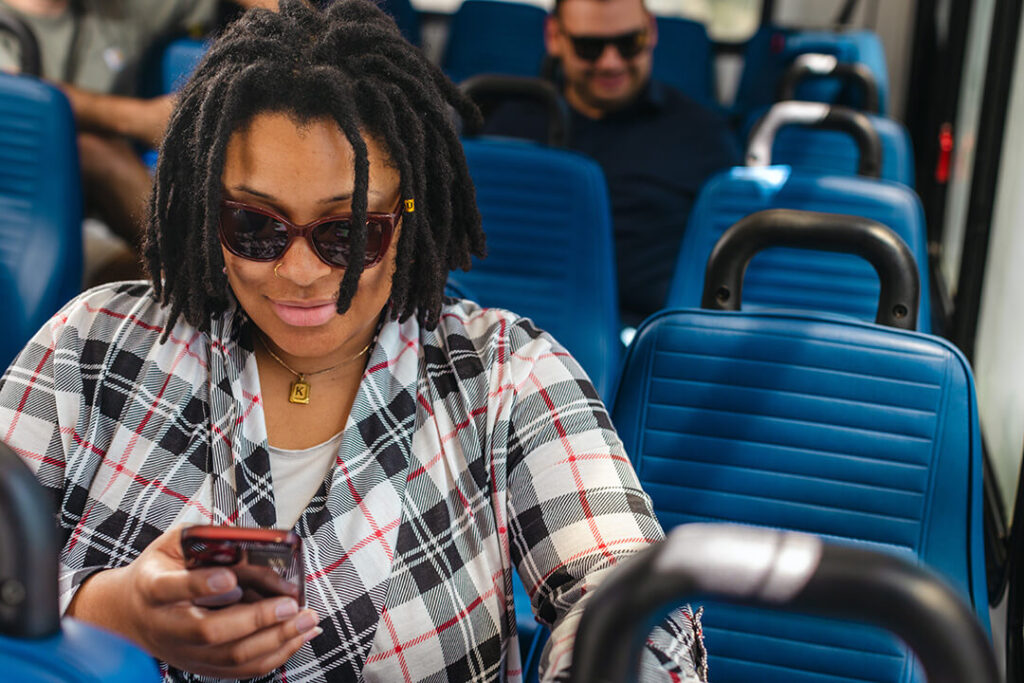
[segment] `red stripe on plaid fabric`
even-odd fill
[[[457,433],[458,427],[447,437],[441,437],[442,449],[439,451],[427,462],[409,473],[407,477],[407,482],[410,482],[425,473],[431,468],[439,462],[444,454],[443,444],[453,435]],[[464,509],[471,518],[474,517],[469,501],[457,486],[454,489],[457,494]],[[466,420],[464,424],[468,425],[470,420]]]
[[[197,330],[188,344],[175,358],[161,386],[149,408],[130,438],[126,447],[123,451],[115,471],[116,475],[120,476],[126,469],[124,465],[131,456],[143,431],[155,412],[176,371],[179,364],[186,355],[187,347],[201,335]],[[108,493],[117,477],[110,478],[103,490],[84,513],[76,526],[69,543],[69,550],[73,549],[77,543],[78,538],[97,503]],[[134,319],[133,315],[115,314],[111,312],[112,317]],[[140,325],[147,329],[158,329],[153,326],[143,324],[139,322]],[[103,463],[107,463],[107,454],[103,453]]]
[[[498,361],[503,371],[506,361],[506,340],[507,326],[505,318],[501,318],[499,324],[499,331],[497,345],[497,355]]]
[[[417,401],[424,409],[430,417],[434,417],[434,413],[431,406],[426,398],[423,394],[418,392],[417,395]]]
[[[398,333],[404,344],[403,348],[393,357],[384,362],[367,368],[364,377],[395,365],[399,360],[408,350],[417,346],[418,344],[416,339],[410,339],[400,333]]]
[[[66,469],[66,463],[51,457],[29,451],[25,449],[17,447],[12,447],[16,454],[25,459],[33,460],[57,467],[61,469]]]
[[[339,559],[313,573],[307,574],[306,581],[309,582],[327,575],[331,573],[360,550],[368,545],[376,539],[376,534],[363,538],[342,555]],[[390,522],[381,529],[381,533],[386,533],[392,530],[402,521],[399,517]]]
[[[576,461],[576,456],[566,430],[559,417],[558,408],[536,374],[532,372],[530,374],[531,380],[548,409],[555,427],[559,435],[563,448],[567,454],[580,501],[591,532],[601,551],[613,565],[616,561],[615,557],[608,551],[597,524],[588,500],[586,489]]]
[[[232,442],[229,436],[214,423],[211,422],[211,431],[223,440],[224,440],[230,450],[232,446]]]
[[[363,498],[352,483],[351,479],[351,475],[344,461],[340,456],[336,460],[337,464],[341,467],[345,475],[345,481],[353,498],[357,504],[365,519],[373,531],[373,537],[379,541],[390,563],[394,558],[392,549],[387,543],[384,537],[384,532],[379,528],[375,519],[367,506]]]
[[[479,595],[471,602],[454,616],[438,625],[433,629],[403,643],[395,643],[395,634],[392,630],[392,643],[396,645],[390,650],[381,652],[371,656],[367,660],[366,664],[377,662],[399,654],[404,651],[440,634],[466,618],[469,614],[498,592],[499,578],[503,577],[504,569],[500,569],[491,575],[492,583],[491,588]],[[381,615],[382,619],[390,621],[386,606]]]
[[[240,425],[244,419],[246,419],[257,405],[261,403],[261,398],[259,394],[253,394],[243,390],[242,393],[244,398],[249,401],[248,407],[246,409],[243,413],[239,415],[235,422],[236,426]]]
[[[541,360],[553,358],[573,358],[570,353],[563,351],[554,351],[536,356],[525,356],[521,355],[517,352],[513,353],[513,357],[522,360],[530,362],[538,362]]]
[[[19,421],[19,419],[28,401],[28,398],[39,375],[48,358],[54,353],[55,346],[51,341],[51,344],[34,370],[32,375],[29,379],[28,383],[19,403],[5,437],[5,443],[9,443],[12,435]]]
[[[623,463],[628,464],[630,463],[629,459],[623,456],[611,453],[585,453],[573,456],[575,461],[594,460],[602,460],[606,459]],[[570,462],[568,458],[560,461],[556,464],[566,464]]]
[[[554,661],[550,662],[548,668],[549,671],[558,671],[561,661],[565,655],[571,655],[572,651],[572,648],[567,648],[560,651]],[[569,642],[574,642],[576,633],[572,631],[560,639],[554,641],[551,647],[552,651],[556,650],[562,645]]]
[[[476,321],[477,320],[490,314],[493,309],[488,307],[478,309],[478,312],[467,318],[463,317],[451,312],[442,314],[441,319],[450,318],[455,320],[465,325]]]
[[[601,546],[594,546],[589,548],[582,550],[570,556],[552,568],[531,586],[527,586],[524,580],[524,586],[527,590],[531,598],[538,589],[542,583],[559,570],[566,567],[570,563],[575,560],[593,553],[601,548]],[[609,548],[624,545],[640,543],[650,544],[659,542],[662,538],[634,537],[610,540],[604,545]],[[598,567],[589,567],[588,571],[594,571]],[[612,560],[608,566],[615,564]]]
[[[149,324],[140,320],[133,314],[129,314],[119,313],[103,307],[96,308],[90,305],[88,301],[83,301],[84,306],[88,312],[104,314],[117,319],[123,320],[127,320],[146,330],[163,333],[163,327]]]
[[[399,663],[403,673],[405,683],[411,683],[412,679],[410,675],[408,664],[403,653],[403,645],[397,644],[393,651],[399,657]],[[393,623],[387,610],[386,607],[382,610],[381,619],[385,624],[390,634],[392,643],[398,642],[398,635]]]
[[[145,486],[154,486],[161,492],[176,498],[199,511],[203,516],[212,521],[213,515],[204,505],[187,497],[169,488],[159,480],[149,480],[129,469],[120,465],[115,465],[108,459],[104,457],[101,461],[102,465],[115,468],[118,473],[126,473],[135,481]],[[88,449],[103,456],[103,451],[93,444],[84,439],[72,428],[62,428],[61,433],[69,433],[78,446]]]
[[[444,453],[443,450],[436,454],[426,463],[418,468],[407,477],[407,482],[412,480],[423,474],[440,461]],[[457,486],[454,489],[457,494],[464,509],[471,519],[474,515],[469,501]]]

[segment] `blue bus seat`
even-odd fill
[[[494,139],[466,139],[463,143],[487,240],[487,258],[474,261],[471,271],[454,275],[458,283],[476,295],[480,305],[507,309],[531,319],[568,349],[590,377],[601,396],[609,401],[619,363],[618,310],[610,207],[604,175],[597,163],[577,153],[516,140]]]
[[[848,135],[838,131],[815,129],[797,125],[787,125],[778,130],[771,148],[771,164],[787,165],[799,170],[825,174],[857,174],[859,154],[855,141]],[[901,123],[889,118],[873,114],[864,113],[878,134],[882,144],[881,179],[903,183],[912,189],[915,184],[915,170],[912,146],[908,131]],[[743,138],[748,139],[757,122],[769,111],[769,107],[763,107],[751,114],[743,128]]]
[[[491,73],[524,76],[539,76],[546,51],[544,40],[544,24],[547,13],[538,6],[499,0],[465,0],[453,14],[449,26],[448,40],[441,63],[442,68],[453,81],[458,82],[476,74]]]
[[[658,16],[657,20],[658,42],[654,49],[652,72],[653,77],[674,87],[706,106],[718,109],[715,84],[713,46],[703,23],[684,18]]]
[[[919,331],[931,332],[928,260],[923,210],[915,193],[903,184],[855,176],[821,175],[797,171],[785,165],[755,168],[736,167],[713,176],[701,190],[684,233],[676,269],[665,307],[695,307],[700,305],[706,262],[715,243],[726,229],[745,216],[765,209],[782,208],[856,215],[873,219],[892,229],[907,243],[917,262],[921,282]],[[744,305],[749,309],[768,308],[829,312],[874,321],[879,292],[878,274],[865,261],[851,254],[775,248],[757,254],[750,264],[743,290]]]
[[[987,631],[988,614],[982,531],[982,470],[977,408],[970,368],[960,352],[942,338],[857,321],[795,313],[674,310],[658,313],[642,325],[626,356],[612,418],[661,522],[668,529],[687,522],[728,521],[809,532],[912,556],[941,573],[973,606]],[[859,681],[905,682],[922,680],[905,648],[882,631],[811,617],[789,615],[705,602],[704,628],[714,680],[819,683]]]
[[[209,42],[190,38],[183,38],[172,41],[166,48],[160,58],[161,93],[171,93],[179,90],[192,73],[205,53],[209,46]]]
[[[5,369],[28,340],[57,310],[80,291],[83,277],[82,200],[75,126],[70,107],[64,95],[53,86],[31,77],[0,73],[0,316],[5,332],[0,343],[0,362]]]
[[[409,0],[383,0],[380,6],[387,14],[393,18],[403,36],[414,45],[421,45],[421,24],[418,12]]]
[[[840,32],[818,31],[798,31],[769,25],[761,28],[748,42],[744,51],[744,65],[733,109],[743,120],[755,109],[768,105],[776,100],[777,88],[782,75],[797,56],[810,53],[833,55],[842,63],[864,65],[872,74],[878,87],[880,113],[887,113],[889,83],[886,56],[880,38],[873,31],[859,30]],[[860,107],[859,94],[851,94],[850,99],[837,100],[842,95],[840,84],[828,79],[813,79],[803,83],[797,91],[797,99],[847,104]]]
[[[56,634],[40,639],[25,639],[0,636],[0,671],[6,681],[44,681],[50,683],[157,683],[163,679],[153,658],[124,639],[87,623],[71,618],[61,620],[61,630]]]

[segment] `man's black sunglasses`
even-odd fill
[[[575,36],[567,34],[572,44],[575,54],[582,60],[593,62],[599,59],[608,44],[612,44],[624,60],[632,59],[642,52],[648,45],[648,30],[645,28],[613,36]]]

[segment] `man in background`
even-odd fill
[[[217,16],[218,0],[0,0],[0,8],[11,10],[32,29],[40,48],[43,77],[54,82],[68,96],[76,121],[86,209],[100,219],[122,242],[113,242],[92,228],[86,235],[86,284],[143,276],[138,253],[151,181],[148,169],[139,158],[135,143],[155,148],[160,142],[173,105],[169,95],[146,99],[137,97],[140,65],[147,51],[165,37],[181,33],[201,34],[211,28]],[[20,55],[16,44],[0,37],[0,70],[19,71]],[[262,6],[276,9],[278,0],[233,0],[243,8]]]
[[[735,138],[722,117],[673,88],[651,78],[653,51],[658,39],[656,21],[640,0],[558,0],[544,27],[547,54],[561,65],[558,85],[571,109],[571,132],[568,147],[594,158],[603,168],[608,183],[614,223],[620,303],[623,324],[634,326],[664,304],[685,225],[699,188],[714,172],[741,163],[741,153]],[[543,140],[544,122],[527,103],[512,103],[499,108],[486,124],[483,132]]]

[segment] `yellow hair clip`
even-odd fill
[[[415,210],[415,206],[414,199],[405,199],[404,202],[404,209],[406,213],[413,213]]]

